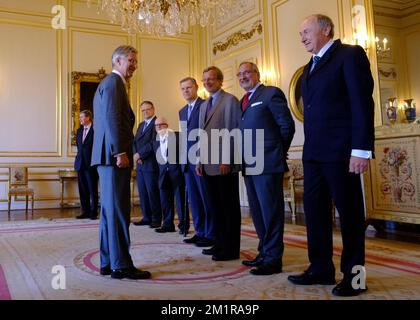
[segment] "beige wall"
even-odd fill
[[[288,98],[290,82],[296,70],[307,63],[311,55],[305,51],[299,37],[299,27],[304,18],[311,14],[322,13],[331,17],[336,25],[336,38],[348,38],[352,36],[351,6],[361,1],[337,0],[326,0],[322,1],[312,0],[268,0],[264,1],[252,0],[240,1],[241,7],[235,8],[234,12],[240,11],[242,15],[237,15],[236,19],[223,21],[212,28],[208,33],[208,64],[214,64],[220,66],[227,75],[229,80],[224,83],[225,89],[235,94],[239,99],[244,94],[237,82],[236,77],[232,77],[236,72],[238,64],[244,60],[251,60],[257,63],[263,74],[265,83],[280,87]],[[296,132],[289,154],[292,158],[301,157],[302,148],[304,139],[302,122],[295,118]],[[259,21],[262,26],[262,33],[255,32],[250,36],[253,28]],[[226,50],[217,50],[215,54],[212,50],[218,44],[225,45]]]
[[[158,114],[167,116],[174,128],[178,127],[178,111],[184,104],[179,88],[179,80],[186,76],[197,76],[202,67],[200,58],[201,52],[199,29],[195,28],[190,32],[177,37],[154,39],[146,35],[130,36],[115,25],[110,25],[106,16],[96,15],[96,7],[88,8],[85,0],[70,0],[60,1],[66,10],[66,29],[58,31],[52,28],[51,23],[53,16],[51,9],[58,1],[40,0],[0,0],[0,187],[0,210],[6,208],[8,164],[23,163],[30,165],[30,185],[36,189],[36,207],[55,207],[59,205],[60,187],[57,169],[73,167],[75,147],[71,146],[70,137],[72,125],[71,110],[71,71],[96,73],[102,66],[108,74],[111,70],[110,58],[113,50],[120,44],[131,44],[139,50],[140,67],[131,81],[131,103],[136,116],[136,125],[142,120],[139,110],[139,102],[145,99],[155,102]],[[66,194],[70,199],[77,198],[77,188],[74,183],[66,186]],[[12,207],[22,207],[23,203],[17,203]]]
[[[41,0],[22,0],[18,1],[0,0],[0,90],[0,199],[5,199],[7,172],[2,167],[18,162],[36,164],[40,167],[31,169],[31,185],[34,186],[41,201],[36,202],[36,207],[57,206],[60,189],[57,173],[59,167],[72,167],[75,150],[70,144],[71,116],[71,71],[96,72],[102,67],[110,73],[110,54],[118,44],[128,43],[138,48],[140,57],[139,69],[132,80],[131,101],[139,124],[139,102],[145,99],[154,101],[159,115],[167,116],[172,126],[176,127],[178,110],[184,103],[178,88],[178,81],[189,74],[200,80],[202,68],[212,64],[220,66],[225,73],[225,89],[241,98],[243,94],[235,76],[238,65],[242,60],[252,60],[258,64],[263,74],[265,83],[279,86],[288,97],[290,80],[297,69],[308,62],[310,58],[300,42],[298,31],[300,22],[308,15],[318,12],[330,15],[336,24],[336,37],[348,38],[352,36],[351,6],[356,3],[366,3],[369,10],[370,1],[355,0],[240,0],[241,6],[234,9],[232,17],[219,20],[204,33],[197,28],[176,38],[154,38],[142,35],[129,36],[117,26],[110,25],[106,17],[96,15],[96,8],[88,9],[84,0],[65,0],[60,2],[65,6],[67,15],[67,28],[61,32],[51,29],[51,8],[57,1]],[[300,158],[303,144],[303,125],[296,119],[296,134],[289,153],[291,158]],[[70,198],[78,196],[73,184],[67,191]],[[218,43],[223,49],[213,51]],[[0,210],[7,204],[0,201]],[[416,40],[414,32],[409,39]],[[262,29],[257,29],[259,23]]]

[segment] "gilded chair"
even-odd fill
[[[304,190],[303,185],[304,173],[303,168],[303,164],[301,159],[291,159],[287,160],[289,171],[284,174],[284,183],[283,187],[284,193],[284,200],[286,204],[287,202],[292,213],[292,221],[295,221],[296,217],[296,208],[297,198],[301,198],[303,202],[303,194]],[[336,208],[333,200],[332,205],[332,217],[335,222],[335,214]]]
[[[303,165],[301,159],[291,159],[287,160],[289,172],[285,173],[284,178],[283,190],[284,194],[284,200],[286,204],[287,202],[292,213],[292,220],[295,221],[296,217],[296,204],[298,195],[303,195]]]
[[[28,187],[28,167],[9,167],[9,179],[8,202],[8,218],[10,221],[10,212],[11,208],[12,196],[14,196],[16,201],[19,196],[25,197],[26,201],[25,214],[27,220],[28,214],[28,202],[30,198],[32,204],[31,209],[32,216],[33,218],[34,198],[34,190]]]

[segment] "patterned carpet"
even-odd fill
[[[318,300],[332,300],[341,299],[331,295],[332,286],[294,286],[287,281],[287,276],[292,273],[301,272],[307,265],[306,238],[304,226],[286,225],[285,240],[286,247],[283,262],[283,273],[270,276],[257,277],[249,274],[249,268],[242,266],[240,260],[224,262],[213,262],[209,256],[201,255],[201,248],[182,243],[183,237],[177,233],[158,234],[148,227],[131,226],[132,254],[136,266],[152,272],[154,278],[147,280],[117,280],[98,275],[99,256],[98,251],[98,221],[83,221],[71,219],[49,220],[3,223],[0,227],[0,300],[19,299],[60,299],[128,299],[235,300],[271,300],[275,299]],[[389,240],[367,239],[366,262],[368,292],[353,299],[374,300],[378,299],[397,300],[420,299],[420,245],[404,243]],[[242,227],[241,258],[251,258],[256,254],[257,238],[249,219],[244,219]],[[53,289],[52,283],[57,275],[51,269],[56,265],[64,265],[66,277],[65,290]],[[339,269],[340,238],[338,234],[334,238],[336,267]],[[341,276],[338,272],[337,279]]]

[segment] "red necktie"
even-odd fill
[[[249,96],[251,95],[251,92],[247,92],[242,101],[242,111],[245,111],[247,105],[249,100]]]

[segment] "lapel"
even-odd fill
[[[249,100],[244,111],[243,112],[244,115],[248,109],[249,109],[250,105],[258,99],[261,95],[265,87],[262,83],[255,91],[254,93]],[[240,105],[242,105],[242,100],[245,98],[243,97],[240,102]]]
[[[146,125],[146,121],[144,121],[142,122],[141,131],[140,137],[144,136],[148,131],[150,131],[153,126],[155,118],[157,117],[155,116],[154,116],[145,130],[143,131],[144,126]]]
[[[223,89],[222,88],[217,98],[215,103],[213,104],[211,109],[204,124],[204,127],[206,127],[206,126],[212,117],[219,107],[220,104],[224,97],[224,93],[225,93]],[[207,108],[208,103],[208,99],[207,101],[206,108]],[[205,117],[205,113],[204,111],[204,115]]]
[[[89,130],[84,142],[81,143],[85,144],[90,141],[91,138],[93,134],[93,124],[92,124],[90,129]],[[83,129],[82,131],[82,137],[83,135]]]
[[[315,74],[327,64],[327,62],[331,59],[332,55],[337,48],[341,45],[341,40],[337,39],[325,53],[319,61],[315,66],[313,70],[313,71],[306,75],[308,80],[310,78]],[[312,66],[313,61],[313,58],[311,58],[310,63],[308,70],[310,70],[310,66]]]

